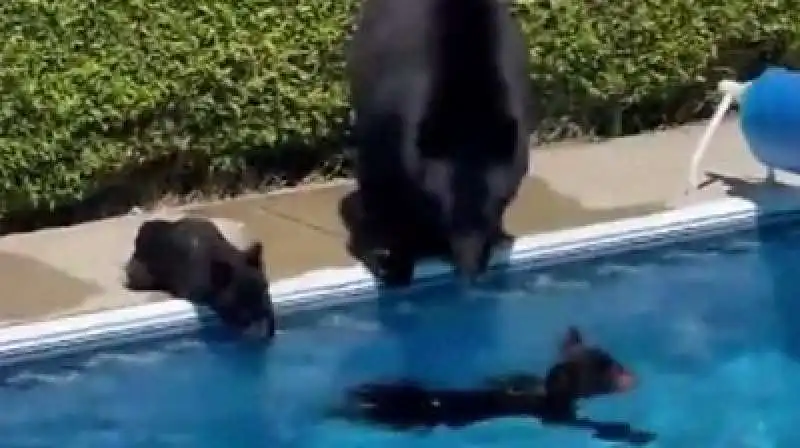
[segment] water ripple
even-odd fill
[[[201,348],[207,344],[197,339],[177,339],[175,340],[168,341],[161,347],[161,351],[173,353],[183,352],[183,351]]]
[[[60,372],[47,374],[38,372],[24,371],[19,372],[5,379],[4,385],[14,388],[21,389],[29,389],[41,385],[64,385],[72,382],[76,380],[80,377],[80,372],[75,370],[69,370]]]
[[[533,292],[550,291],[581,291],[588,290],[591,288],[591,284],[588,280],[572,279],[559,279],[550,274],[539,274],[532,279],[524,283],[525,289]]]
[[[137,353],[99,353],[93,356],[82,365],[87,368],[94,368],[105,365],[112,364],[136,364],[140,365],[147,364],[152,364],[162,360],[165,356],[164,352],[148,351]]]
[[[348,330],[353,330],[363,332],[376,332],[380,330],[380,326],[375,322],[370,320],[362,319],[350,315],[339,313],[330,313],[332,314],[324,315],[319,321],[319,326],[326,328],[342,328]]]
[[[727,242],[720,247],[719,250],[728,253],[732,253],[751,252],[758,249],[762,243],[756,240],[734,240]]]
[[[697,260],[706,260],[724,255],[720,251],[702,250],[672,249],[664,251],[664,253],[659,256],[660,259],[665,260],[688,260],[692,261]]]
[[[636,274],[642,270],[642,266],[638,265],[629,264],[613,263],[606,263],[598,266],[595,271],[596,274],[603,277],[610,276],[621,275]]]
[[[154,365],[163,360],[167,355],[201,347],[205,344],[200,340],[180,339],[174,341],[170,341],[161,346],[158,351],[152,350],[133,353],[117,352],[107,352],[95,353],[74,363],[56,368],[40,369],[30,368],[12,373],[1,381],[4,386],[19,389],[28,389],[43,385],[64,385],[79,379],[84,370],[90,370],[112,365],[120,365],[124,366],[135,365]]]

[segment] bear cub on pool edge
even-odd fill
[[[250,241],[246,244],[228,241],[213,221],[196,217],[184,217],[175,221],[160,219],[149,220],[141,225],[135,238],[134,251],[125,268],[127,287],[133,290],[157,290],[210,308],[227,324],[249,337],[271,339],[275,333],[275,318],[262,258],[262,244],[257,241]]]

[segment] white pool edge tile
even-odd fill
[[[649,215],[522,237],[517,239],[510,248],[497,254],[492,261],[494,267],[521,265],[550,265],[627,251],[632,249],[675,242],[755,227],[760,217],[800,210],[800,194],[776,194],[767,201],[754,202],[738,198],[728,198]],[[128,342],[186,334],[199,328],[202,320],[207,314],[183,300],[169,300],[159,302],[4,328],[0,330],[0,366]],[[299,308],[328,306],[377,296],[379,291],[374,280],[361,265],[351,267],[323,269],[273,283],[271,289],[277,313],[283,314]],[[451,271],[444,263],[428,263],[417,268],[416,280],[430,279]]]

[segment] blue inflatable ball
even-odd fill
[[[745,89],[738,101],[740,106],[739,119],[742,132],[755,158],[769,167],[794,173],[800,173],[800,72],[783,68],[767,68],[762,75],[752,81],[749,87]]]

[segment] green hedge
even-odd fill
[[[315,166],[338,155],[347,112],[341,50],[357,6],[355,0],[2,0],[0,8],[0,216],[36,209],[51,209],[86,198],[111,186],[147,181],[141,167],[160,166],[172,178],[184,172],[238,174],[256,165],[262,172],[288,170],[290,165]],[[709,84],[727,69],[746,70],[757,54],[785,53],[788,42],[797,42],[800,11],[788,0],[560,0],[539,2],[523,0],[517,9],[530,41],[535,83],[547,100],[546,113],[552,138],[570,134],[570,130],[616,134],[695,117],[705,103]]]

